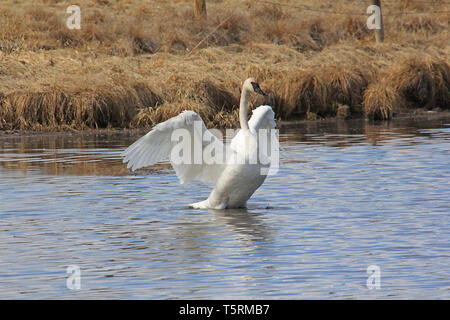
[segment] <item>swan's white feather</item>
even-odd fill
[[[262,105],[257,108],[253,110],[252,116],[248,122],[249,127],[250,135],[256,138],[258,134],[258,129],[268,129],[266,130],[274,129],[276,125],[274,118],[274,113],[271,107],[267,105]],[[230,148],[236,152],[241,153],[245,150],[248,154],[252,152],[252,145],[256,148],[258,144],[257,139],[249,140],[244,139],[244,134],[245,134],[243,130],[239,130],[235,137],[231,140]],[[271,132],[267,131],[268,135],[267,140],[268,145],[270,145],[270,133]]]
[[[264,181],[267,175],[266,170],[272,163],[270,158],[259,157],[264,145],[274,147],[271,140],[273,133],[272,129],[276,127],[273,110],[270,106],[264,105],[255,109],[251,118],[247,124],[247,103],[250,92],[262,93],[255,90],[254,78],[248,78],[244,83],[241,95],[240,114],[240,120],[246,129],[240,130],[232,140],[230,146],[224,146],[222,141],[213,135],[206,127],[199,115],[192,111],[185,111],[177,116],[157,125],[148,133],[129,147],[123,152],[124,160],[132,170],[152,165],[169,158],[176,173],[182,183],[186,183],[194,179],[215,183],[215,186],[207,200],[189,205],[193,208],[208,208],[217,209],[245,207],[248,200]],[[211,142],[215,144],[214,150],[220,149],[225,155],[223,164],[216,164],[208,165],[204,158],[199,164],[177,164],[171,157],[171,152],[178,142],[170,140],[175,129],[185,129],[190,132],[191,154],[191,160],[194,160],[195,146],[202,146],[203,151]],[[197,120],[201,125],[193,125]],[[246,160],[258,159],[254,162]],[[278,138],[274,143],[278,144]]]
[[[208,144],[213,140],[217,143],[222,144],[212,133],[208,131],[203,121],[199,115],[192,111],[183,111],[179,115],[157,125],[149,132],[130,146],[122,153],[124,163],[128,162],[127,167],[133,170],[153,165],[159,162],[170,158],[170,154],[173,147],[177,142],[171,141],[171,137],[174,130],[179,129],[185,129],[189,131],[191,139],[191,147],[195,143]],[[216,164],[209,165],[204,162],[201,164],[175,164],[172,160],[171,163],[181,183],[188,183],[193,179],[197,179],[206,182],[216,183],[216,182],[223,170],[224,165]],[[201,122],[202,133],[194,134],[195,127],[193,123],[197,121]],[[202,138],[203,134],[212,140],[204,142]],[[201,141],[194,141],[194,139],[201,139]],[[190,149],[194,152],[194,148]]]
[[[261,105],[253,111],[252,117],[250,119],[248,123],[249,125],[249,129],[255,132],[256,132],[260,129],[273,129],[277,126],[276,125],[274,118],[275,115],[271,107],[267,105]]]

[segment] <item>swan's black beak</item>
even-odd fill
[[[255,92],[260,94],[264,96],[266,96],[266,93],[263,92],[259,86],[259,84],[255,82],[251,82],[252,85]]]

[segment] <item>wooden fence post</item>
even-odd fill
[[[206,4],[206,0],[194,0],[195,8],[195,18],[198,24],[202,25],[206,22],[207,18]]]
[[[381,4],[381,0],[371,0],[372,5],[375,5],[379,7],[380,9],[380,29],[375,29],[375,38],[377,43],[380,43],[384,41],[384,28],[382,15]]]

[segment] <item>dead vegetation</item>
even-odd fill
[[[365,26],[366,16],[329,15],[318,12],[310,12],[291,7],[236,0],[208,1],[208,23],[202,27],[195,23],[192,1],[80,0],[78,4],[82,9],[82,26],[80,30],[70,30],[65,26],[66,8],[73,3],[65,0],[4,0],[0,4],[0,129],[50,130],[119,127],[147,127],[173,116],[186,109],[197,111],[209,126],[231,127],[237,124],[240,85],[247,76],[254,76],[269,95],[265,98],[253,97],[251,103],[255,105],[265,103],[273,106],[279,119],[305,119],[367,117],[373,119],[388,119],[397,113],[418,109],[450,109],[450,74],[448,36],[448,13],[425,13],[429,11],[450,10],[449,6],[441,5],[423,6],[420,1],[387,2],[383,9],[386,13],[417,12],[417,15],[385,15],[386,39],[384,44],[374,44],[372,32]],[[361,3],[342,0],[333,2],[316,2],[304,0],[308,7],[331,11],[366,12]],[[293,1],[282,2],[295,5]]]

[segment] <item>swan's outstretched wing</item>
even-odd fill
[[[268,139],[270,139],[270,129],[274,129],[276,125],[274,118],[274,113],[271,107],[266,105],[262,105],[255,109],[248,123],[249,127],[249,132],[244,134],[243,130],[239,130],[235,137],[231,140],[230,146],[233,151],[240,153],[247,151],[252,146],[247,143],[251,143],[251,141],[248,141],[243,137],[247,134],[256,138],[259,137],[259,129],[266,129],[265,133],[269,134],[268,135]]]
[[[275,129],[276,125],[274,118],[274,113],[271,107],[266,105],[263,105],[253,110],[253,114],[248,123],[249,127],[249,131],[240,130],[231,142],[230,147],[235,153],[251,158],[256,159],[261,165],[278,166],[279,152],[278,132],[271,129]]]
[[[203,161],[195,161],[193,152],[199,149],[195,150],[195,146],[201,146],[201,152],[209,143],[214,143],[217,148],[224,148],[223,143],[208,130],[200,116],[196,113],[192,111],[183,111],[181,114],[166,121],[158,124],[149,132],[126,149],[122,154],[124,163],[128,162],[127,167],[133,170],[152,165],[158,162],[169,158],[174,169],[182,184],[187,183],[194,179],[215,183],[224,169],[222,164],[207,164]],[[177,129],[186,129],[180,133],[189,132],[191,150],[190,161],[185,161],[189,163],[181,163],[172,159],[171,154],[172,148],[180,141],[172,141],[172,133]]]
[[[250,130],[256,132],[260,129],[266,129],[268,130],[273,129],[276,127],[275,118],[274,120],[275,115],[271,107],[267,105],[263,105],[261,106],[260,106],[254,110],[252,116],[248,122]]]

